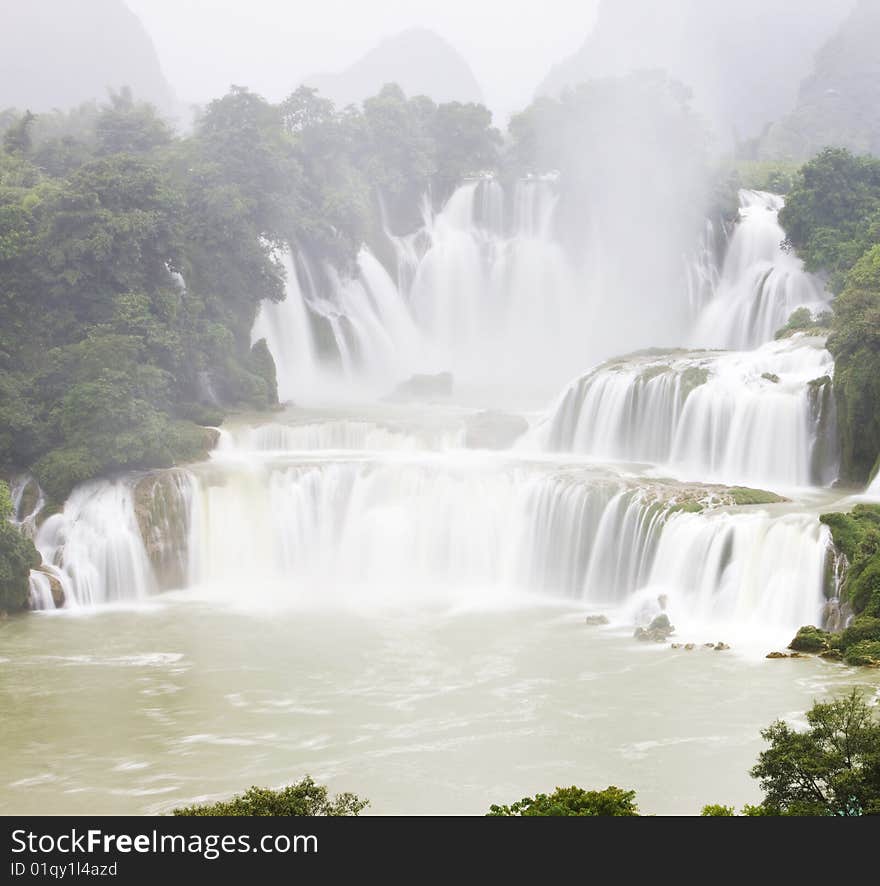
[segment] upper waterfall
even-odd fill
[[[715,289],[702,310],[690,339],[690,346],[741,349],[754,348],[773,339],[775,332],[784,326],[790,316],[797,308],[805,307],[815,314],[828,310],[830,295],[819,278],[804,271],[803,262],[784,246],[786,235],[777,218],[785,202],[781,196],[759,191],[741,190],[739,218],[734,230]]]

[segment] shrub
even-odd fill
[[[307,816],[356,816],[370,803],[350,793],[342,793],[330,799],[326,786],[316,784],[309,776],[297,783],[278,790],[253,786],[243,794],[226,801],[175,809],[172,814],[176,816],[272,816],[284,817]]]

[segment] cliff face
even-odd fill
[[[137,99],[149,101],[167,114],[175,111],[175,98],[163,75],[153,43],[139,20],[121,0],[28,0],[0,0],[2,23],[0,30],[0,108],[13,107],[35,111],[70,108],[88,100],[106,98],[109,90],[129,86]]]
[[[383,41],[343,72],[316,74],[303,79],[306,85],[314,87],[340,107],[353,103],[357,104],[377,93],[387,83],[397,83],[407,96],[426,95],[438,103],[453,101],[483,103],[482,92],[467,62],[450,44],[431,31],[414,28]]]
[[[662,4],[648,0],[602,0],[594,30],[580,51],[554,68],[539,88],[538,94],[552,95],[573,84],[598,77],[620,75],[639,69],[661,68],[693,89],[696,107],[713,121],[723,148],[733,140],[754,137],[793,106],[801,80],[809,74],[815,52],[845,18],[854,0],[831,4],[824,0],[803,0],[795,5],[789,0],[666,0]]]
[[[768,130],[760,144],[760,155],[766,159],[806,159],[829,145],[845,147],[856,153],[880,153],[880,5],[874,0],[860,0],[859,4],[833,37],[816,53],[813,73],[803,81],[794,110]]]

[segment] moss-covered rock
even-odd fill
[[[786,501],[784,497],[770,491],[743,487],[731,487],[728,492],[732,499],[734,504],[740,506],[779,503]]]
[[[779,376],[773,373],[766,372],[762,374],[761,378],[773,384],[779,384],[780,380]]]
[[[787,647],[793,651],[817,653],[827,651],[830,647],[831,635],[827,632],[814,626],[806,626],[799,629],[795,637]]]
[[[134,487],[135,513],[145,547],[161,589],[166,590],[186,586],[188,556],[187,541],[189,534],[189,512],[186,490],[186,477],[179,471],[168,471],[145,476]]]
[[[846,664],[856,666],[871,666],[876,667],[880,666],[880,640],[864,640],[848,648],[843,654],[843,659]]]

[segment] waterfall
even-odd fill
[[[316,348],[313,338],[309,316],[292,254],[286,251],[282,257],[285,274],[285,298],[277,303],[266,300],[262,302],[251,335],[252,343],[264,338],[275,362],[279,397],[282,402],[296,400],[298,395],[309,390],[316,382],[318,372]]]
[[[158,565],[179,551],[186,560],[182,584],[242,606],[420,603],[430,600],[509,598],[512,592],[539,593],[592,605],[618,607],[666,593],[683,623],[751,620],[784,631],[820,617],[828,533],[815,519],[802,515],[706,508],[702,513],[682,512],[679,501],[694,488],[631,479],[599,469],[568,469],[495,459],[483,454],[417,454],[404,460],[329,461],[315,457],[293,461],[254,451],[249,458],[217,459],[193,472],[173,471],[122,481],[90,483],[76,491],[63,512],[46,521],[37,537],[42,553],[60,570],[72,606],[141,599],[165,586]],[[143,519],[151,501],[154,518]]]
[[[827,417],[814,408],[811,383],[831,375],[834,363],[822,340],[799,335],[747,352],[668,352],[640,354],[607,363],[572,384],[559,400],[548,421],[533,434],[528,444],[552,451],[575,452],[606,460],[662,464],[687,479],[788,487],[804,486],[835,476],[834,451],[826,451],[824,460],[813,457],[818,443],[825,439]]]
[[[782,197],[764,192],[743,190],[739,194],[740,203],[739,218],[726,254],[715,292],[701,312],[691,339],[691,346],[742,349],[753,348],[772,340],[776,331],[785,325],[789,317],[797,308],[805,307],[815,314],[828,310],[830,297],[820,279],[805,272],[801,260],[783,246],[786,236],[777,218],[785,202]],[[704,271],[697,276],[705,277]]]
[[[456,430],[442,428],[434,429],[422,428],[416,429],[385,423],[336,419],[327,421],[292,424],[271,423],[257,426],[244,426],[225,431],[217,450],[222,454],[234,452],[306,452],[320,450],[399,451],[446,450],[461,448],[464,444],[465,433],[463,428]]]
[[[66,502],[62,511],[47,518],[38,529],[34,541],[45,563],[50,565],[63,588],[66,606],[75,607],[117,602],[143,600],[159,589],[136,515],[132,481],[126,479],[93,481],[77,487]]]

